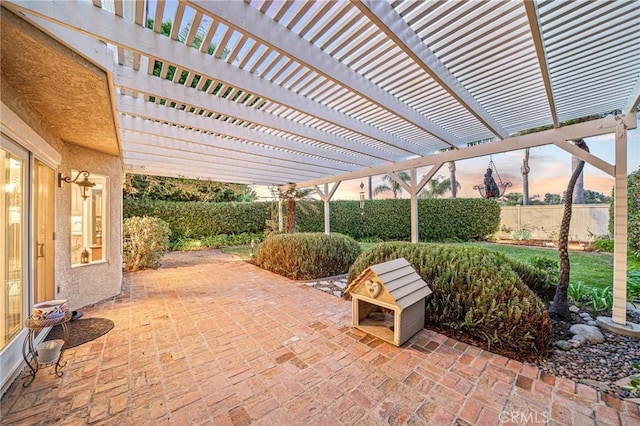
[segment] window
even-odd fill
[[[107,220],[106,216],[108,196],[108,177],[91,174],[88,179],[96,185],[87,190],[86,198],[82,198],[81,187],[75,184],[71,184],[72,191],[71,202],[71,258],[72,266],[78,266],[106,260],[106,228]],[[72,176],[77,175],[78,171],[72,169]]]

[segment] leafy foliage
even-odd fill
[[[274,202],[234,203],[179,202],[124,199],[124,217],[141,216],[151,216],[160,218],[168,223],[172,232],[172,243],[182,239],[200,239],[222,234],[231,235],[262,233],[266,223],[271,221],[275,206]],[[419,232],[421,241],[458,241],[481,240],[496,231],[499,223],[499,206],[495,201],[482,199],[420,199],[418,203],[419,213]],[[331,231],[370,241],[393,240],[408,240],[410,236],[410,202],[404,199],[366,201],[363,215],[357,201],[334,201],[330,203],[331,219]],[[321,201],[307,201],[298,205],[296,228],[302,232],[319,232],[323,230],[324,212]]]
[[[495,201],[483,199],[460,199],[418,199],[419,237],[421,241],[459,241],[482,240],[499,229],[500,207]],[[359,201],[334,201],[330,203],[330,212],[331,230],[358,239],[378,238],[385,241],[400,240],[409,240],[411,231],[410,212],[410,200],[405,199],[366,200],[363,212],[359,209]],[[298,230],[305,232],[320,232],[323,228],[324,215],[321,202],[317,201],[319,213],[299,212],[297,220]]]
[[[346,273],[350,266],[360,253],[360,246],[355,240],[347,236],[333,233],[329,235],[322,233],[273,234],[268,235],[263,243],[259,244],[256,261],[258,265],[265,269],[292,279],[305,280],[327,277]]]
[[[543,303],[524,283],[517,271],[512,267],[517,261],[510,261],[503,255],[477,247],[429,244],[393,243],[382,243],[361,254],[349,271],[349,282],[353,281],[363,270],[372,265],[394,259],[404,257],[431,288],[434,293],[427,300],[425,319],[426,324],[446,328],[485,342],[490,349],[525,359],[530,359],[548,351],[550,347],[551,327],[549,318]],[[519,271],[527,270],[533,274],[533,268],[522,265]]]
[[[126,174],[122,195],[125,199],[144,200],[157,200],[183,202],[194,201],[212,202],[253,201],[257,194],[246,185],[215,182],[206,180],[200,180],[130,174]]]
[[[126,271],[134,271],[151,268],[156,268],[160,266],[160,260],[168,248],[169,238],[171,232],[167,223],[159,219],[151,217],[132,217],[124,220],[123,225],[123,260]]]
[[[216,249],[226,247],[250,244],[251,241],[258,242],[263,239],[264,235],[263,233],[242,233],[238,234],[233,234],[229,235],[225,234],[214,235],[198,238],[178,238],[170,243],[170,250],[175,251],[187,251],[207,249]]]
[[[623,386],[623,389],[629,391],[637,397],[640,398],[640,364],[634,363],[633,362],[632,367],[639,372],[629,377],[630,381],[629,385]]]
[[[594,248],[600,251],[606,252],[610,252],[610,253],[614,251],[614,242],[612,238],[608,235],[604,235],[602,236],[598,236],[592,243]]]
[[[225,234],[235,234],[250,233],[254,234],[263,232],[266,220],[270,217],[270,203],[265,202],[247,203],[222,203],[178,202],[141,200],[128,200],[123,201],[124,211],[124,217],[141,216],[145,215],[160,218],[168,223],[172,233],[172,241],[176,241],[182,238],[199,238]]]
[[[628,211],[627,220],[628,232],[627,236],[628,240],[628,247],[630,255],[640,261],[640,168],[634,172],[628,175],[627,179],[628,189]],[[614,232],[614,197],[612,192],[609,213],[609,223],[608,230],[612,236]]]

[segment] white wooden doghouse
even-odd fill
[[[400,346],[424,327],[425,307],[425,298],[432,293],[426,282],[420,277],[406,259],[400,258],[394,260],[371,266],[365,270],[351,283],[346,291],[352,296],[352,303],[353,326],[395,345]]]

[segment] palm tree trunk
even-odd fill
[[[559,231],[558,249],[559,263],[559,276],[556,291],[553,302],[549,309],[550,318],[565,320],[570,320],[570,314],[567,293],[570,277],[570,264],[568,252],[568,241],[571,217],[572,213],[573,193],[576,183],[584,168],[584,161],[580,160],[576,165],[574,169],[567,187],[563,209],[563,215]],[[586,143],[582,139],[576,142],[576,146],[588,152],[590,151]]]
[[[523,205],[529,205],[529,188],[528,175],[530,171],[529,162],[529,148],[526,148],[525,152],[525,156],[523,160],[523,164],[521,170],[523,181]]]
[[[574,204],[584,204],[584,176],[581,172],[576,182],[573,192],[573,200]],[[572,167],[574,171],[578,164],[581,160],[577,156],[572,156]]]
[[[287,200],[287,215],[286,228],[285,233],[295,233],[296,217],[296,201],[294,197],[289,197]]]
[[[457,199],[457,186],[458,184],[456,178],[456,165],[454,161],[453,161],[449,163],[450,178],[451,192],[451,198],[455,199],[456,197]]]

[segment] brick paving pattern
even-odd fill
[[[400,349],[350,327],[351,303],[260,269],[243,261],[165,267],[126,275],[121,296],[84,309],[85,317],[104,317],[115,321],[115,328],[106,335],[65,352],[68,364],[61,379],[49,374],[49,369],[41,370],[32,385],[24,389],[18,380],[1,400],[2,424],[64,424],[279,425],[493,425],[504,424],[605,425],[640,425],[640,406],[601,393],[567,379],[550,376],[531,366],[476,348],[424,329]]]

